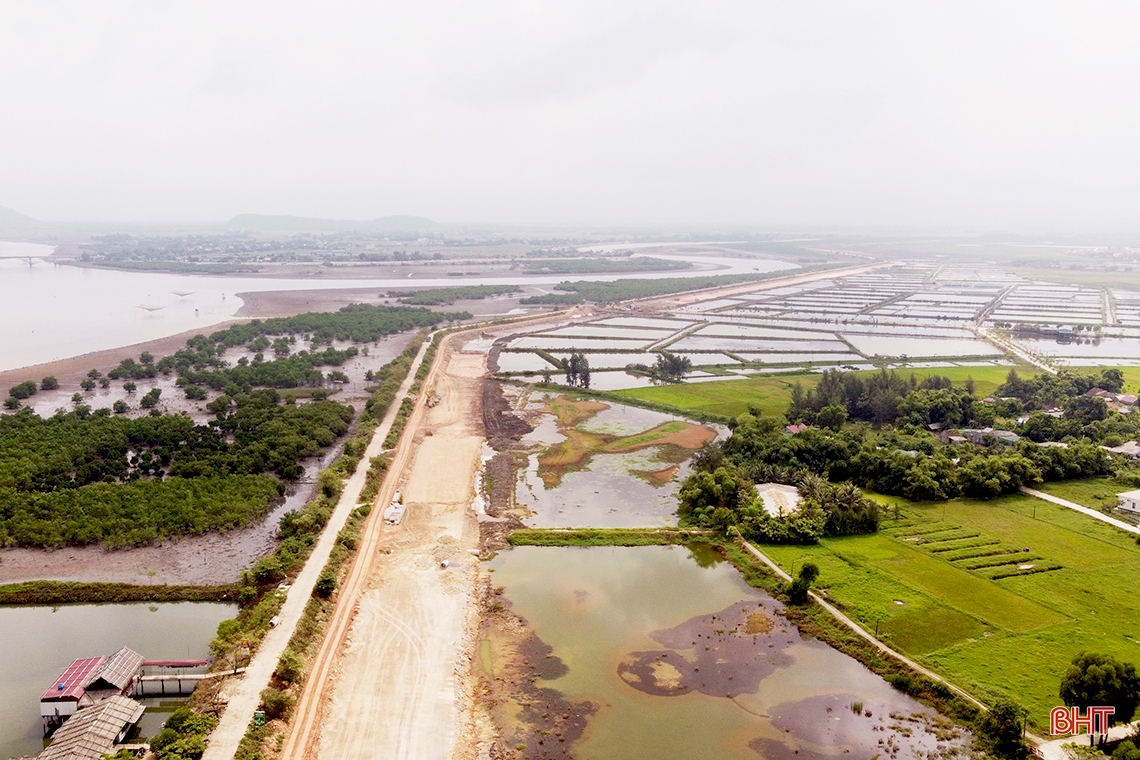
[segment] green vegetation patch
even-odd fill
[[[654,529],[648,528],[620,528],[604,529],[594,528],[572,529],[548,529],[528,528],[513,530],[508,539],[511,544],[517,546],[627,546],[662,545],[684,543],[711,535],[711,531],[669,528]]]
[[[598,303],[607,303],[719,287],[747,282],[785,277],[789,274],[786,269],[765,273],[637,280],[623,280],[611,282],[569,281],[558,284],[555,288],[569,297],[559,300],[559,293],[521,299],[521,304],[576,303],[586,300]],[[796,270],[797,275],[820,268],[808,268]]]
[[[513,285],[476,285],[474,286],[465,286],[430,288],[415,290],[391,290],[387,292],[387,296],[396,298],[403,304],[422,306],[451,305],[458,300],[480,300],[499,295],[521,292],[521,288]]]
[[[193,601],[198,602],[236,602],[239,594],[239,586],[235,584],[214,586],[170,585],[136,585],[121,583],[97,583],[50,581],[31,581],[20,583],[0,585],[0,605],[56,605],[68,604]]]
[[[528,260],[522,265],[526,274],[580,274],[646,272],[692,269],[692,264],[686,261],[639,256],[635,257],[601,258],[567,258]]]
[[[902,506],[905,525],[892,529],[893,520],[887,519],[877,535],[824,539],[816,546],[762,546],[762,550],[787,571],[811,560],[821,568],[818,584],[839,607],[894,646],[986,701],[1010,697],[1029,708],[1032,722],[1047,726],[1048,711],[1057,704],[1060,679],[1072,658],[1080,650],[1104,651],[1128,662],[1140,662],[1140,600],[1134,592],[1135,579],[1140,572],[1140,552],[1132,536],[1074,511],[1020,495],[988,500],[957,499],[941,504],[920,504],[874,495],[874,499]],[[999,542],[990,546],[1002,564],[987,566],[984,546],[937,554],[902,539],[920,530],[923,522],[940,532],[953,524]],[[966,561],[970,551],[978,551],[977,562]],[[1019,571],[1020,564],[1033,564],[1033,570]]]
[[[265,513],[282,491],[281,483],[268,476],[232,475],[223,477],[177,478],[110,484],[101,483],[43,493],[17,491],[11,488],[0,488],[0,545],[49,547],[102,543],[111,548],[147,544],[174,536],[195,534],[238,527]]]
[[[681,411],[696,411],[732,418],[748,411],[750,404],[769,416],[779,416],[784,414],[792,400],[793,385],[800,383],[805,391],[815,387],[821,379],[820,373],[789,372],[785,373],[728,380],[686,384],[679,384],[614,391],[616,395],[655,403]],[[896,371],[906,378],[913,373],[919,382],[931,376],[948,377],[956,387],[964,387],[969,379],[973,379],[976,396],[983,397],[992,395],[1005,380],[1011,368],[998,366],[971,366],[973,367],[901,368]],[[871,377],[878,370],[866,370],[851,373],[861,377]]]

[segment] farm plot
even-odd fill
[[[877,535],[825,540],[817,547],[763,547],[785,570],[810,559],[821,567],[820,583],[834,602],[894,645],[987,701],[1005,695],[1027,706],[1037,726],[1047,725],[1048,710],[1056,704],[1060,678],[1074,654],[1085,649],[1107,652],[1127,661],[1137,661],[1136,641],[1140,639],[1140,599],[1131,591],[1140,568],[1140,553],[1130,535],[1070,510],[1018,495],[984,502],[960,498],[943,504],[918,504],[875,496],[901,508],[902,519],[887,517]]]

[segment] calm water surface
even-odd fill
[[[364,288],[382,289],[409,286],[456,286],[456,278],[426,278],[318,280],[204,276],[89,269],[50,263],[41,258],[51,253],[51,246],[26,243],[0,243],[0,319],[7,328],[5,340],[0,352],[0,371],[164,337],[200,327],[204,329],[229,319],[242,307],[238,292]],[[670,272],[668,276],[677,277],[773,271],[796,268],[794,264],[769,260],[687,257],[695,261],[727,267],[713,272],[701,270]],[[510,277],[480,279],[480,284],[554,284],[567,278],[554,276]],[[623,275],[582,275],[573,279],[605,281],[662,277],[661,272]],[[140,306],[162,307],[149,312]]]
[[[778,614],[782,606],[766,594],[747,586],[732,567],[708,551],[675,547],[519,548],[501,553],[491,562],[493,585],[505,587],[502,595],[568,668],[564,676],[537,685],[557,689],[572,700],[589,700],[598,706],[574,755],[585,760],[632,760],[636,758],[811,760],[831,756],[869,758],[882,750],[878,742],[894,734],[890,713],[931,715],[921,705],[898,692],[853,659],[817,641],[806,640]],[[667,697],[633,685],[635,667],[664,668],[666,676],[679,672],[681,686]],[[741,635],[732,616],[759,612],[774,625],[769,635]],[[938,744],[916,721],[908,748],[897,757],[923,756]],[[849,706],[858,700],[872,715],[854,714]]]
[[[66,665],[74,659],[109,655],[126,645],[149,659],[196,659],[208,656],[208,646],[220,622],[236,615],[237,606],[208,603],[73,605],[58,607],[0,607],[0,628],[3,644],[0,660],[0,758],[35,755],[43,749],[38,699]],[[151,720],[144,716],[143,732],[148,735],[157,734],[163,715],[153,715]]]

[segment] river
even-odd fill
[[[243,304],[237,293],[294,290],[374,289],[378,292],[389,288],[439,286],[453,287],[467,283],[453,277],[412,279],[301,279],[209,276],[136,272],[69,266],[44,260],[54,248],[42,244],[0,242],[0,323],[5,325],[5,338],[0,353],[0,370],[13,369],[169,336],[197,328],[208,328],[233,317]],[[633,274],[575,275],[568,279],[600,281],[685,277],[762,272],[796,268],[794,264],[773,260],[663,255],[659,258],[690,260],[722,268]],[[552,285],[569,278],[565,274],[528,277],[491,277],[478,279],[482,285],[520,284]]]
[[[209,603],[142,604],[69,605],[58,607],[0,607],[0,629],[3,633],[3,656],[0,664],[0,758],[35,755],[43,749],[42,730],[39,714],[39,697],[66,666],[74,659],[109,655],[126,645],[149,659],[204,659],[219,622],[234,616],[237,610],[233,605]],[[144,717],[143,731],[153,735],[161,724],[161,714]]]

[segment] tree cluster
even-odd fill
[[[572,387],[590,388],[590,369],[587,357],[581,351],[573,351],[562,363],[565,374],[566,384]]]
[[[769,480],[794,484],[800,493],[798,508],[787,515],[773,516],[765,508],[755,489],[751,474],[727,461],[714,445],[695,460],[694,471],[681,486],[679,514],[685,522],[726,531],[736,530],[749,539],[763,543],[814,543],[822,536],[854,535],[875,532],[879,523],[879,507],[850,483],[832,484],[807,471],[792,476],[787,470],[769,470],[762,473]]]

